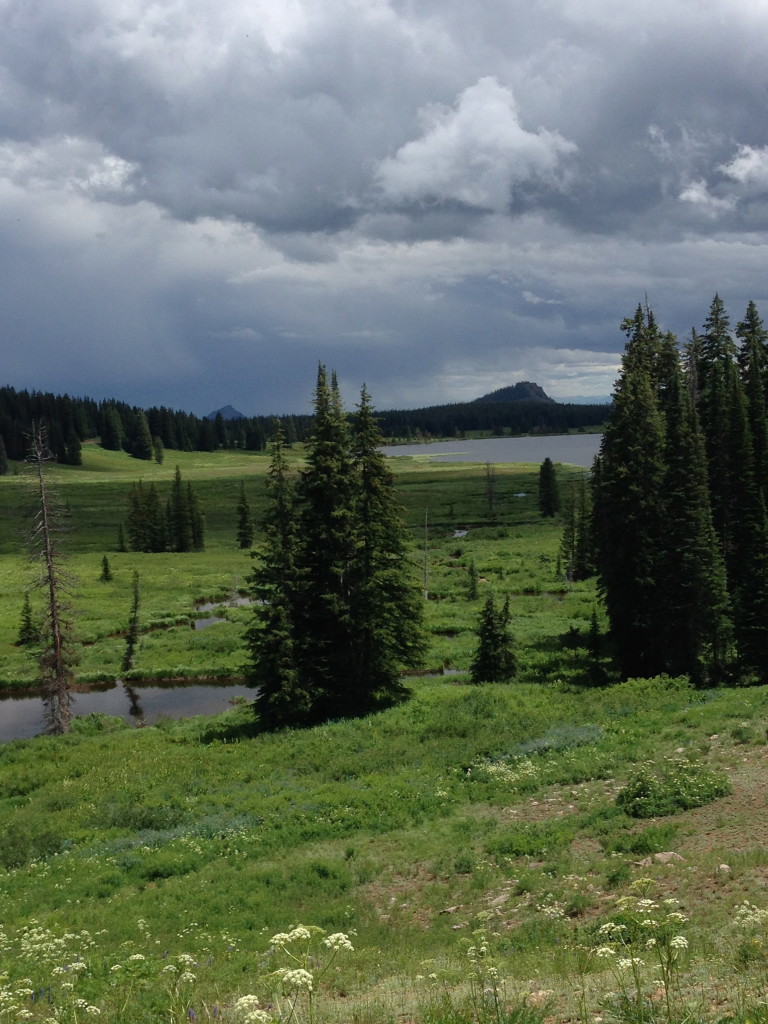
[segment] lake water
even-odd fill
[[[453,462],[506,463],[540,463],[548,456],[552,461],[590,468],[599,449],[602,438],[602,434],[572,434],[564,435],[489,438],[434,442],[433,443],[386,446],[382,450],[388,456],[424,456],[430,461]]]
[[[191,684],[150,682],[135,680],[130,687],[120,683],[85,693],[73,693],[73,715],[100,713],[120,717],[135,725],[152,725],[162,718],[176,719],[190,716],[215,714],[227,710],[233,697],[243,697],[250,702],[256,697],[253,689],[227,681]],[[29,738],[42,732],[44,726],[42,701],[39,696],[0,694],[0,742]]]

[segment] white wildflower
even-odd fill
[[[354,948],[348,936],[344,933],[339,932],[329,935],[323,939],[323,943],[326,947],[335,951],[341,950],[354,951]]]
[[[626,970],[638,966],[644,966],[644,961],[637,957],[630,957],[626,958],[621,958],[616,961],[616,966],[622,970]]]
[[[595,949],[594,952],[596,957],[601,958],[608,958],[614,956],[615,952],[613,948],[609,946],[603,946]]]
[[[682,950],[687,949],[689,944],[687,939],[683,935],[678,935],[673,937],[670,941],[670,947],[674,949],[678,949]]]
[[[235,1010],[239,1012],[245,1012],[259,1008],[260,1004],[258,997],[252,994],[248,994],[241,997],[235,1002]]]
[[[283,968],[276,972],[285,988],[292,989],[304,989],[308,991],[313,991],[313,977],[311,973],[301,968],[289,969]]]

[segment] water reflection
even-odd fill
[[[150,725],[165,717],[176,719],[198,715],[215,714],[227,710],[233,697],[243,697],[250,702],[255,696],[253,689],[232,681],[200,681],[193,683],[131,680],[130,683],[106,684],[85,692],[73,692],[73,714],[80,716],[97,713],[120,717],[133,725]],[[33,737],[44,730],[43,703],[39,693],[16,693],[0,694],[0,742]]]

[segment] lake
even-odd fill
[[[590,468],[599,449],[603,434],[572,434],[560,435],[486,438],[387,446],[381,450],[390,457],[415,456],[425,457],[430,461],[453,462],[506,463],[541,463],[548,456],[552,461]]]
[[[151,682],[133,679],[130,687],[121,683],[113,684],[83,693],[73,692],[73,714],[81,716],[96,712],[119,717],[135,725],[152,725],[162,718],[178,718],[219,713],[229,709],[231,697],[241,697],[251,702],[256,696],[254,689],[228,681],[216,682],[199,682],[195,684]],[[44,725],[42,699],[37,695],[17,694],[0,694],[0,742],[33,737],[43,731]]]

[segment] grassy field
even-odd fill
[[[82,468],[52,467],[50,477],[72,515],[61,543],[73,581],[72,603],[81,655],[77,678],[84,683],[118,678],[125,643],[119,635],[128,627],[133,570],[140,574],[142,636],[131,678],[218,677],[237,675],[242,671],[241,635],[249,614],[247,609],[229,608],[220,612],[229,622],[198,633],[190,632],[197,602],[223,599],[245,588],[252,560],[236,546],[236,506],[242,481],[257,520],[263,507],[267,455],[232,452],[204,453],[169,453],[162,467],[87,444]],[[495,466],[491,504],[485,465],[428,465],[419,460],[395,459],[399,493],[413,537],[414,574],[423,582],[425,540],[427,547],[427,621],[433,640],[426,668],[468,669],[475,624],[486,586],[513,596],[522,647],[531,653],[523,657],[523,673],[558,672],[557,653],[549,649],[551,637],[589,619],[594,600],[591,584],[565,587],[555,576],[560,523],[543,524],[536,510],[537,466]],[[0,687],[34,686],[37,664],[27,650],[16,647],[24,589],[35,579],[35,569],[22,554],[32,496],[22,474],[0,479]],[[121,553],[115,550],[131,484],[139,479],[155,485],[163,502],[168,497],[176,464],[195,489],[206,517],[206,551],[199,554]],[[479,601],[466,601],[469,562],[473,558],[481,581]],[[100,581],[102,557],[107,554],[114,578],[109,584]],[[42,598],[32,592],[32,606],[41,609]],[[563,480],[582,471],[561,469]],[[467,530],[466,538],[454,539],[454,532]]]
[[[113,718],[80,718],[70,736],[9,743],[0,748],[0,953],[0,1021],[82,1022],[293,1021],[375,1024],[536,1024],[542,1022],[766,1021],[768,974],[768,689],[693,691],[684,680],[636,680],[602,689],[580,687],[586,654],[580,644],[595,602],[593,583],[567,585],[555,577],[560,524],[540,521],[535,509],[536,466],[497,466],[493,507],[489,507],[485,466],[434,466],[397,460],[398,487],[413,533],[414,569],[422,571],[427,512],[429,666],[465,670],[485,588],[511,595],[522,677],[514,685],[471,687],[462,673],[413,678],[410,702],[366,719],[260,736],[246,704],[221,715],[132,730]],[[89,447],[83,469],[54,471],[73,513],[69,563],[80,580],[73,598],[87,673],[116,672],[122,641],[108,636],[127,622],[133,568],[142,579],[142,626],[189,619],[196,601],[242,587],[249,557],[235,548],[235,506],[241,478],[258,506],[264,456],[179,456],[183,475],[194,481],[208,518],[208,550],[202,555],[120,555],[111,550],[137,462]],[[136,671],[224,671],[237,663],[246,610],[231,609],[226,623],[194,635],[187,624],[143,634]],[[0,664],[4,680],[34,679],[34,667],[12,646],[28,567],[11,538],[24,504],[19,477],[0,479],[3,522]],[[142,463],[142,476],[168,489],[176,459],[161,467]],[[473,558],[482,582],[478,601],[467,601],[468,565]],[[112,585],[97,581],[104,552],[116,573]]]

